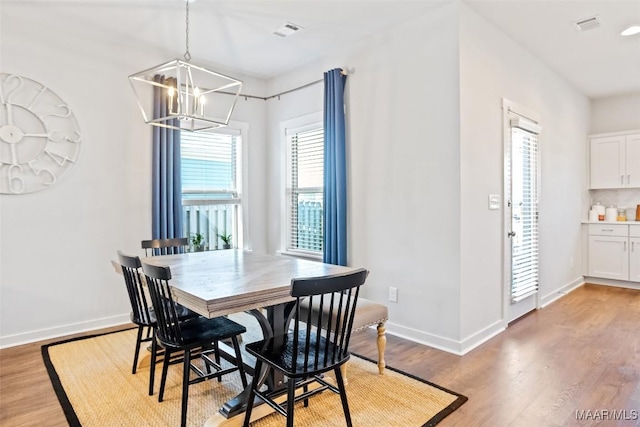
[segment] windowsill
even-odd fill
[[[280,250],[276,251],[277,256],[278,255],[286,256],[305,259],[316,261],[322,261],[322,254],[318,254],[310,252],[295,251]]]

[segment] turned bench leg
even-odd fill
[[[378,366],[379,374],[383,374],[386,364],[384,359],[384,355],[386,347],[386,329],[384,323],[379,323],[377,327],[377,338],[378,360]],[[348,385],[347,368],[348,363],[345,363],[340,367],[343,378],[344,384]]]
[[[384,359],[384,355],[386,347],[386,336],[385,334],[386,330],[384,322],[378,324],[377,329],[377,337],[378,359],[378,365],[379,373],[383,375],[386,364]]]

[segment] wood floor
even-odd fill
[[[585,285],[545,308],[526,316],[513,324],[503,333],[462,357],[457,356],[389,335],[386,356],[387,364],[466,395],[470,400],[438,426],[524,426],[541,427],[564,426],[640,426],[637,416],[640,409],[640,291],[602,286]],[[0,350],[0,426],[63,426],[67,425],[43,365],[40,349],[42,342]],[[366,331],[353,336],[352,351],[366,356],[376,358],[375,331]],[[605,411],[616,412],[627,420],[601,421]],[[592,416],[590,420],[576,420],[576,412]]]

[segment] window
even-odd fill
[[[285,237],[284,248],[286,252],[298,253],[314,256],[321,256],[323,248],[323,189],[324,133],[321,121],[316,121],[295,127],[285,128],[286,152],[285,217]]]
[[[526,119],[517,116],[510,119],[511,155],[509,176],[510,181],[511,239],[512,260],[511,267],[511,303],[516,303],[536,293],[539,284],[538,232],[539,167],[538,163],[539,157],[538,134],[541,128],[536,124]]]
[[[240,233],[242,228],[240,224],[241,194],[242,185],[241,180],[242,138],[239,130],[224,128],[212,133],[197,133],[185,131],[181,132],[181,165],[184,235],[191,236],[195,233],[202,233],[206,249],[221,249],[224,243],[219,235],[231,235],[232,247],[241,245]]]

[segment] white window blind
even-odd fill
[[[321,124],[317,123],[313,125],[286,131],[287,147],[286,215],[287,221],[287,226],[286,250],[317,253],[322,253],[323,237],[323,174],[324,152],[324,134]]]
[[[240,178],[240,172],[241,146],[239,142],[240,135],[224,133],[211,133],[181,132],[181,158],[183,198],[187,200],[200,199],[229,199],[237,197],[241,187]]]
[[[511,161],[512,227],[512,270],[511,299],[512,303],[518,302],[538,291],[539,282],[538,263],[539,256],[538,249],[538,200],[539,196],[538,161],[539,157],[538,144],[538,134],[541,128],[522,125],[522,120],[518,119],[511,122],[511,149],[512,157]]]

